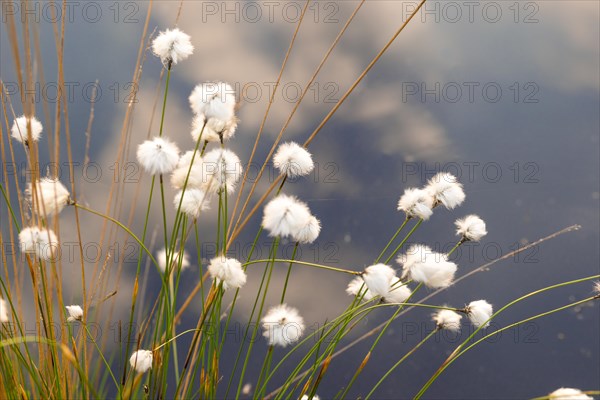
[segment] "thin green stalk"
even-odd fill
[[[259,324],[267,295],[271,278],[276,255],[279,243],[279,237],[276,237],[273,242],[271,252],[272,259],[266,260],[267,264],[266,269],[268,270],[268,274],[264,292],[256,319],[257,323],[255,324],[244,362],[239,380],[236,398],[239,398],[243,384],[243,381],[248,364],[255,340],[260,324]],[[260,291],[258,295],[260,298]]]
[[[401,232],[410,219],[410,218],[407,217],[392,237],[374,262],[374,264],[377,264],[381,259],[393,242]]]
[[[402,247],[405,243],[412,235],[416,230],[423,222],[424,220],[422,219],[421,218],[409,232],[405,238],[402,241],[394,250],[390,255],[385,261],[386,262],[383,263],[388,264],[390,261]]]
[[[486,322],[479,327],[456,348],[453,352],[444,362],[435,373],[420,390],[415,397],[415,399],[419,399],[427,390],[452,361],[452,359],[458,355],[472,338],[490,321],[507,309],[516,304],[528,298],[553,289],[600,278],[600,275],[596,275],[585,278],[582,278],[553,285],[531,292],[512,301],[507,304],[494,313],[492,315]]]
[[[370,399],[373,394],[376,390],[391,373],[404,361],[411,355],[435,334],[440,330],[437,327],[431,332],[400,359],[397,363],[392,366],[382,378],[378,381],[367,395],[366,394],[365,400]]]
[[[293,251],[286,276],[283,289],[280,303],[283,304],[284,302],[285,297],[289,279],[291,272],[296,253],[300,242],[296,242]]]
[[[111,368],[110,364],[106,359],[104,355],[88,328],[86,323],[82,322],[82,326],[83,326],[88,336],[92,341],[96,348],[106,367],[117,389],[118,390],[120,386]],[[120,398],[120,393],[119,396]]]
[[[303,261],[286,259],[278,259],[267,259],[255,260],[247,262],[242,265],[246,266],[254,264],[268,262],[272,262],[293,263],[301,265],[309,266],[321,269],[337,272],[358,276],[362,275],[362,272],[354,271],[338,268],[333,267],[320,264],[312,263]]]

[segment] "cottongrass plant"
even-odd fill
[[[463,242],[483,240],[488,230],[482,218],[473,214],[456,220],[457,243],[447,254],[434,251],[425,243],[408,243],[414,233],[442,207],[452,212],[464,202],[466,195],[459,179],[448,173],[438,173],[420,188],[406,188],[396,204],[405,219],[368,267],[341,268],[297,259],[299,247],[315,243],[324,227],[305,201],[285,192],[290,184],[303,184],[300,178],[313,172],[314,160],[308,148],[319,131],[363,79],[423,5],[422,1],[323,121],[304,143],[280,142],[288,120],[263,163],[258,179],[271,160],[279,175],[257,201],[242,160],[228,146],[238,129],[236,94],[226,82],[203,82],[190,90],[190,140],[177,145],[165,128],[170,80],[176,67],[194,54],[193,39],[178,28],[161,31],[149,46],[162,64],[161,80],[165,74],[158,131],[146,140],[135,144],[137,161],[150,183],[135,190],[145,200],[131,210],[143,217],[142,229],[112,210],[126,187],[115,184],[108,195],[106,211],[95,210],[77,198],[76,183],[71,177],[70,189],[50,174],[37,169],[41,143],[48,137],[51,160],[58,161],[61,140],[66,140],[68,157],[72,161],[68,129],[64,138],[55,131],[42,138],[43,126],[26,103],[24,116],[17,117],[12,110],[12,99],[2,85],[4,124],[0,124],[2,161],[14,161],[16,143],[24,148],[28,162],[26,187],[6,177],[0,184],[5,208],[10,215],[10,224],[0,232],[1,244],[14,244],[16,251],[1,253],[6,272],[0,280],[0,392],[2,398],[218,398],[319,399],[317,392],[324,387],[328,375],[335,374],[336,357],[358,342],[348,343],[357,328],[371,316],[387,316],[364,356],[345,364],[355,371],[348,380],[336,375],[336,398],[345,399],[366,368],[373,368],[379,378],[363,396],[372,399],[383,382],[393,378],[404,362],[440,330],[458,332],[468,319],[475,329],[445,360],[430,360],[440,366],[414,398],[420,398],[447,367],[482,341],[512,327],[600,298],[600,284],[596,281],[594,294],[489,332],[490,323],[499,315],[524,300],[566,286],[589,282],[600,277],[596,275],[544,287],[504,305],[493,306],[486,300],[466,301],[482,293],[464,293],[465,305],[433,304],[424,290],[451,290],[461,269],[450,257]],[[71,287],[69,293],[81,292],[81,305],[66,305],[67,294],[62,285],[61,214],[66,207],[73,207],[79,248],[84,241],[107,242],[108,226],[117,227],[138,249],[131,300],[124,308],[129,320],[119,321],[117,343],[96,340],[91,327],[108,329],[110,318],[115,293],[107,281],[109,259],[95,265],[91,278],[81,263],[82,288]],[[293,268],[321,269],[347,283],[348,307],[310,332],[306,326],[301,305],[293,305],[287,297]],[[432,327],[414,347],[402,349],[391,368],[381,372],[368,362],[396,321],[415,308],[430,310]],[[247,259],[233,258],[230,248],[243,230],[256,233]],[[25,332],[24,299],[32,299],[39,322],[35,336]],[[561,388],[541,398],[558,399],[589,399],[592,392]],[[101,233],[81,230],[79,214],[87,214],[103,222]],[[156,247],[149,224],[152,202],[161,202]],[[180,288],[182,279],[189,280],[196,263],[201,275],[189,295]],[[249,267],[261,273],[255,293],[240,295],[254,275],[248,275]],[[364,1],[360,2],[307,86],[311,84]],[[241,317],[243,325],[241,341],[228,338],[228,327]],[[267,237],[271,246],[265,259],[254,255],[258,240]],[[10,279],[8,264],[15,268],[11,275],[23,280],[22,265],[32,283],[30,290]],[[201,253],[202,243],[214,242],[217,256],[207,261]],[[292,256],[280,257],[282,240],[294,243]],[[135,76],[138,82],[147,38],[145,31]],[[275,268],[287,268],[284,282],[276,282]],[[240,316],[235,311],[243,301],[251,311]],[[123,129],[122,144],[130,141],[128,122]],[[116,162],[124,162],[127,152],[120,146]],[[258,226],[249,225],[252,216],[263,214]],[[289,56],[301,25],[302,17],[287,52]],[[182,330],[183,318],[195,327]],[[264,122],[249,160],[253,160]],[[223,363],[224,350],[235,358]],[[144,291],[150,280],[156,290]],[[288,62],[286,55],[277,84]],[[268,118],[273,96],[263,119]],[[55,322],[59,323],[61,332],[54,332]],[[172,206],[176,214],[166,212]]]

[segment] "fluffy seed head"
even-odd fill
[[[139,145],[137,151],[137,157],[138,161],[145,171],[152,175],[161,174],[166,174],[171,172],[177,167],[179,159],[179,150],[176,144],[167,139],[160,137],[156,137],[152,140],[148,140]]]
[[[434,207],[441,204],[448,209],[453,209],[461,204],[465,199],[465,194],[462,185],[453,174],[444,172],[440,172],[430,179],[425,189],[434,199]]]
[[[408,188],[400,198],[398,204],[398,210],[404,212],[408,218],[420,218],[424,220],[428,220],[432,214],[433,202],[433,197],[425,190],[413,188]]]
[[[185,250],[181,256],[179,251],[169,257],[172,259],[171,266],[171,271],[178,267],[181,263],[181,270],[187,269],[190,265],[189,258]],[[163,274],[166,270],[167,262],[167,253],[165,249],[161,249],[163,250],[158,251],[156,257],[158,264],[158,266]]]
[[[227,290],[231,288],[238,289],[242,287],[246,282],[247,278],[241,264],[238,260],[231,258],[227,258],[222,256],[211,259],[208,269],[211,276],[215,281],[216,285],[223,284],[223,289]]]
[[[216,142],[227,142],[234,136],[238,125],[238,121],[235,117],[229,120],[222,120],[214,118],[208,118],[203,114],[198,114],[193,118],[191,134],[196,143],[200,139],[201,141]]]
[[[44,228],[41,229],[37,227],[29,227],[22,230],[19,234],[19,239],[21,252],[34,255],[39,259],[47,261],[55,259],[59,254],[59,245],[58,240],[55,234],[52,230]]]
[[[279,170],[281,174],[287,175],[290,178],[309,175],[314,169],[314,165],[311,154],[304,148],[293,142],[289,142],[281,145],[279,147],[273,158],[274,166]]]
[[[349,283],[346,289],[346,293],[352,296],[363,295],[362,297],[363,301],[368,301],[375,297],[368,288],[364,280],[360,277],[356,277]]]
[[[235,116],[236,96],[235,90],[228,84],[224,82],[207,82],[199,84],[195,87],[189,97],[190,106],[193,112],[198,115],[203,115],[208,119],[214,118],[223,121],[233,120]]]
[[[190,56],[193,52],[194,48],[190,40],[190,36],[176,28],[172,30],[167,29],[167,30],[159,33],[152,43],[152,47],[154,54],[160,58],[163,64],[167,66],[170,62],[174,65]]]
[[[321,229],[321,225],[319,220],[315,216],[311,215],[306,223],[298,228],[295,232],[292,233],[293,240],[302,244],[308,244],[312,243],[316,240],[319,235]]]
[[[45,177],[37,181],[35,185],[36,192],[34,197],[32,183],[29,184],[25,192],[28,203],[32,205],[34,211],[40,215],[52,216],[52,215],[60,213],[64,207],[70,203],[70,196],[69,192],[63,184],[55,178]]]
[[[11,136],[17,141],[21,143],[27,144],[28,142],[29,133],[27,128],[27,124],[29,121],[31,128],[31,137],[33,142],[37,142],[40,138],[43,130],[43,127],[40,121],[34,117],[28,118],[23,115],[14,120],[11,129]]]
[[[0,298],[0,323],[8,323],[9,321],[9,309],[8,304],[4,299]]]
[[[140,373],[144,373],[152,368],[153,359],[153,355],[152,351],[148,350],[138,350],[133,353],[129,360],[131,366],[136,372]]]
[[[81,321],[83,318],[83,309],[78,305],[71,305],[65,307],[69,315],[67,319],[67,322]]]
[[[310,222],[311,214],[307,205],[294,197],[283,194],[281,194],[269,202],[264,209],[264,213],[262,222],[262,226],[269,232],[270,236],[277,237],[277,236],[284,237],[296,234]]]
[[[460,322],[463,316],[451,310],[444,309],[439,311],[433,315],[433,319],[439,329],[444,329],[456,332],[460,330]]]
[[[455,224],[457,228],[457,235],[461,236],[467,240],[472,241],[478,241],[482,238],[487,234],[485,222],[481,218],[476,215],[469,215],[461,219],[456,220]]]
[[[171,184],[174,188],[179,190],[183,188],[187,177],[187,184],[186,188],[200,188],[202,183],[202,160],[198,151],[194,157],[193,151],[187,151],[179,160],[177,166],[171,174]],[[190,171],[190,165],[192,160],[192,156],[194,160]]]
[[[309,399],[316,400],[320,400],[320,397],[316,395],[315,395],[311,398],[310,399],[308,395],[303,395],[301,398],[301,400],[311,400]]]
[[[184,191],[180,190],[175,196],[173,202],[175,210],[179,209],[181,203],[180,211],[184,213],[191,218],[197,219],[203,211],[208,210],[210,207],[208,195],[201,189],[188,188]],[[183,200],[181,199],[183,193]]]
[[[549,394],[549,399],[552,400],[592,400],[594,399],[581,391],[581,390],[573,388],[560,388]]]
[[[474,326],[479,327],[485,328],[489,326],[489,320],[493,313],[493,308],[491,304],[484,300],[479,300],[477,301],[472,301],[466,308],[466,312]]]
[[[298,341],[302,335],[305,329],[303,319],[295,308],[290,307],[285,304],[281,304],[270,309],[262,319],[263,335],[267,339],[270,346],[278,346],[285,347]]]
[[[203,181],[202,186],[205,191],[209,193],[216,193],[226,189],[227,193],[231,194],[235,191],[236,185],[241,177],[243,170],[241,162],[237,155],[228,149],[217,148],[207,153],[204,158],[202,166]]]
[[[448,287],[452,282],[458,266],[454,263],[447,260],[447,255],[435,252],[427,246],[423,245],[411,245],[405,254],[401,255],[397,258],[397,262],[403,266],[403,277],[408,277],[417,282],[421,282],[431,288],[439,288]]]
[[[411,290],[405,285],[401,283],[395,272],[390,266],[381,263],[367,267],[363,273],[362,278],[368,290],[363,299],[367,301],[367,294],[371,297],[380,296],[383,302],[392,303],[403,303],[411,294]],[[347,287],[348,294],[351,290],[357,292],[360,287],[357,282],[351,282],[352,286]]]

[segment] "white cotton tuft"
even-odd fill
[[[82,321],[83,317],[83,309],[78,305],[71,305],[65,307],[69,315],[66,322]]]
[[[11,136],[17,141],[21,143],[28,144],[29,133],[27,127],[27,123],[30,122],[31,132],[31,138],[33,142],[37,142],[41,137],[43,127],[41,123],[38,119],[34,117],[28,118],[23,115],[14,120],[11,129]]]
[[[320,222],[315,216],[311,215],[304,225],[299,226],[297,230],[292,233],[293,240],[302,244],[309,244],[314,242],[320,234],[321,226]]]
[[[311,217],[310,211],[307,205],[294,197],[283,194],[280,194],[269,202],[264,209],[264,213],[262,222],[262,226],[268,231],[270,236],[277,237],[285,237],[290,235],[294,235],[308,223]]]
[[[486,225],[482,219],[476,215],[469,215],[461,219],[456,220],[455,224],[457,228],[456,235],[462,236],[465,240],[474,241],[478,241],[482,238],[487,234]]]
[[[368,288],[364,280],[360,277],[357,277],[351,281],[348,285],[346,289],[346,293],[352,296],[356,296],[361,295],[363,301],[369,301],[375,297]]]
[[[463,316],[451,310],[444,309],[439,311],[433,315],[433,319],[439,329],[443,329],[458,332],[460,329],[460,322]]]
[[[186,188],[185,192],[181,190],[175,195],[173,202],[175,210],[179,209],[189,217],[195,219],[199,217],[202,212],[208,210],[210,207],[208,195],[201,189]],[[183,201],[182,198],[182,193],[183,195]]]
[[[364,300],[368,300],[367,295],[371,298],[377,296],[381,297],[382,301],[388,303],[403,303],[409,298],[412,292],[406,285],[404,285],[396,275],[395,270],[384,264],[375,264],[366,268],[362,275],[362,279],[369,291],[365,294]],[[357,282],[353,281],[346,289],[349,294],[351,290],[357,292],[360,287]]]
[[[0,298],[0,323],[7,323],[10,321],[9,318],[9,309],[8,304],[4,299]]]
[[[194,113],[198,115],[203,115],[208,119],[214,118],[223,121],[233,120],[235,116],[236,96],[235,90],[228,84],[224,82],[207,82],[196,85],[189,97],[190,106]]]
[[[263,335],[267,340],[270,346],[278,346],[285,347],[298,341],[304,332],[304,321],[295,308],[290,307],[285,304],[281,304],[270,309],[266,315],[262,318]]]
[[[159,57],[164,65],[168,67],[171,62],[174,65],[190,56],[193,52],[194,48],[190,40],[190,36],[176,28],[177,29],[163,31],[155,38],[152,44],[152,48],[155,55]]]
[[[181,262],[181,270],[187,269],[190,265],[188,254],[184,251],[181,256],[179,251],[172,255],[170,255],[171,261],[171,271],[175,270]],[[156,253],[156,258],[159,268],[163,274],[166,270],[167,262],[167,253],[164,248]]]
[[[243,169],[241,161],[236,154],[231,151],[226,149],[219,148],[210,151],[205,155],[202,166],[203,181],[202,185],[204,190],[209,193],[217,193],[226,189],[227,193],[231,194],[235,191],[236,185],[242,175]]]
[[[489,326],[489,320],[493,313],[493,308],[491,304],[484,300],[480,300],[476,301],[472,301],[466,308],[466,312],[475,327],[480,327],[485,328]]]
[[[237,128],[237,119],[235,115],[236,98],[236,94],[234,90],[229,84],[222,82],[206,82],[196,86],[189,97],[190,105],[195,114],[192,125],[192,136],[195,141],[202,140],[213,142],[225,142],[233,137]]]
[[[209,265],[208,270],[211,276],[215,281],[216,285],[224,284],[222,286],[225,291],[231,288],[238,289],[242,287],[246,282],[247,278],[241,264],[238,260],[231,258],[227,258],[223,256],[212,258]]]
[[[208,118],[203,114],[197,114],[192,121],[192,126],[191,135],[195,142],[199,140],[211,142],[225,142],[231,139],[235,134],[238,125],[238,121],[235,117],[229,120],[222,120],[215,118]]]
[[[587,395],[578,389],[572,388],[560,388],[549,394],[549,400],[593,400],[593,398]]]
[[[180,158],[176,167],[171,174],[171,185],[176,189],[180,190],[184,187],[187,177],[187,184],[186,188],[200,188],[202,183],[202,160],[198,151],[194,157],[194,151],[188,151]],[[190,166],[192,159],[193,156],[193,164],[190,171]]]
[[[159,137],[156,137],[152,140],[148,140],[139,145],[137,151],[137,158],[144,170],[152,175],[171,173],[177,166],[179,161],[179,150],[176,144],[167,139]]]
[[[34,255],[41,260],[49,261],[54,259],[59,256],[59,245],[58,240],[54,232],[50,229],[34,227],[29,227],[22,230],[19,234],[19,239],[21,252]]]
[[[600,281],[595,281],[594,284],[593,290],[596,296],[596,297],[600,296]]]
[[[314,170],[314,165],[311,154],[304,148],[293,142],[289,142],[281,145],[279,147],[273,158],[274,166],[283,174],[290,178],[309,175]]]
[[[458,206],[464,201],[466,197],[461,184],[454,175],[444,172],[440,172],[430,179],[425,189],[434,199],[434,207],[440,204],[444,205],[448,209],[453,209]]]
[[[417,282],[420,282],[431,288],[441,288],[448,287],[452,282],[458,266],[454,263],[447,260],[447,255],[435,252],[427,246],[423,245],[411,245],[405,254],[401,255],[397,258],[397,262],[403,265],[403,277],[407,277]]]
[[[149,350],[138,350],[133,353],[129,360],[131,367],[135,369],[136,372],[140,373],[144,373],[151,369],[153,361],[153,352]]]
[[[398,204],[398,210],[404,212],[407,218],[419,218],[427,221],[433,213],[432,209],[434,204],[433,197],[425,190],[413,188],[408,188],[400,198]]]
[[[315,395],[311,397],[313,398],[309,398],[309,397],[310,396],[306,395],[306,394],[301,397],[301,400],[320,400],[319,396]]]
[[[63,184],[59,180],[48,177],[44,177],[37,181],[35,185],[36,192],[35,196],[37,201],[34,202],[34,196],[32,184],[30,182],[25,192],[26,198],[29,204],[31,204],[35,212],[43,216],[44,214],[48,217],[61,212],[63,208],[71,202],[69,192]],[[36,206],[33,205],[37,202]]]

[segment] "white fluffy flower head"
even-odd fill
[[[228,84],[224,82],[206,82],[200,84],[195,87],[189,97],[190,106],[195,114],[203,115],[208,119],[214,118],[223,121],[231,120],[235,117],[236,95],[235,90]]]
[[[264,209],[264,213],[262,222],[262,226],[269,232],[270,236],[277,237],[285,237],[289,235],[296,235],[306,224],[310,222],[311,214],[306,204],[291,196],[281,194],[269,202]]]
[[[312,398],[308,398],[310,397],[306,394],[301,397],[301,400],[311,400],[309,399],[316,400],[320,400],[320,397],[316,395],[315,394]]]
[[[444,205],[448,209],[453,209],[461,204],[465,199],[465,194],[462,185],[453,174],[445,172],[440,172],[430,179],[425,189],[434,199],[434,207],[440,204]]]
[[[375,297],[368,288],[364,280],[360,277],[356,277],[349,283],[346,289],[346,293],[352,296],[356,296],[360,294],[362,297],[363,301],[368,301]]]
[[[474,326],[479,327],[485,328],[489,326],[489,320],[493,313],[493,308],[491,304],[484,300],[479,300],[477,301],[472,301],[466,308],[466,312]]]
[[[34,211],[40,215],[52,216],[52,215],[60,213],[65,206],[71,203],[69,191],[66,188],[59,180],[48,177],[44,177],[37,181],[35,185],[36,192],[34,197],[32,184],[30,183],[25,192],[27,201],[34,207]]]
[[[278,346],[285,347],[298,341],[302,335],[305,329],[303,319],[295,308],[290,307],[285,304],[281,304],[270,309],[266,315],[262,318],[263,336],[267,339],[270,346]]]
[[[309,175],[314,170],[314,165],[311,154],[304,148],[293,142],[289,142],[281,145],[279,147],[273,158],[274,166],[283,174],[290,178]]]
[[[179,150],[176,144],[167,139],[160,137],[155,137],[154,139],[146,141],[139,145],[137,151],[137,157],[138,161],[145,171],[152,175],[161,174],[166,174],[171,172],[177,167],[179,160]]]
[[[40,121],[34,117],[28,118],[23,115],[14,120],[11,129],[11,136],[17,141],[21,143],[28,144],[29,133],[27,128],[27,124],[29,121],[31,128],[31,138],[33,142],[37,142],[40,138],[43,130],[43,127]]]
[[[408,277],[417,282],[421,282],[431,288],[441,288],[448,287],[453,281],[457,268],[455,263],[448,261],[447,255],[435,252],[427,246],[423,245],[413,245],[408,248],[406,254],[400,255],[397,260],[403,267],[403,277]]]
[[[8,303],[2,298],[0,298],[0,323],[8,323],[9,321],[9,310]]]
[[[444,309],[439,311],[433,315],[433,319],[439,329],[443,329],[458,332],[460,329],[460,322],[463,316],[451,310]]]
[[[49,261],[54,259],[59,256],[59,245],[58,240],[54,232],[50,229],[34,227],[29,227],[22,230],[19,234],[19,239],[21,252],[35,255],[38,259]]]
[[[425,190],[414,188],[408,188],[400,198],[398,204],[398,210],[404,212],[407,218],[420,218],[424,220],[428,220],[432,214],[433,203],[433,197]]]
[[[82,321],[83,317],[83,309],[78,305],[71,305],[65,307],[69,315],[66,322]]]
[[[211,193],[217,193],[225,189],[230,194],[234,192],[237,183],[241,177],[243,170],[241,162],[238,156],[228,149],[217,148],[207,153],[204,158],[202,166],[203,182],[202,184],[205,191]]]
[[[180,158],[176,167],[171,175],[171,184],[174,188],[179,190],[183,188],[187,178],[187,184],[186,188],[200,188],[202,183],[202,160],[198,151],[194,156],[194,151],[188,151]],[[190,163],[191,164],[191,170],[190,171]],[[193,159],[193,165],[192,162],[192,157]]]
[[[560,388],[549,394],[549,400],[592,400],[594,399],[581,391],[581,390],[573,388]]]
[[[235,134],[238,124],[237,118],[233,118],[228,120],[222,120],[215,118],[208,118],[203,114],[198,114],[193,118],[192,125],[191,135],[195,142],[199,140],[211,142],[228,142]]]
[[[368,266],[362,274],[362,278],[368,289],[368,293],[371,297],[380,296],[384,302],[391,303],[403,303],[411,294],[411,290],[405,285],[401,283],[394,270],[389,266],[382,263]],[[357,291],[359,287],[358,283],[354,283]],[[352,289],[349,285],[347,292]]]
[[[220,285],[221,283],[224,290],[241,288],[246,282],[247,278],[241,264],[238,260],[231,258],[227,258],[222,256],[211,259],[208,269],[211,276],[215,281],[216,285]]]
[[[176,28],[172,30],[167,29],[167,30],[159,33],[152,43],[152,48],[155,55],[159,57],[164,65],[170,68],[170,64],[176,64],[180,61],[184,60],[190,56],[193,52],[194,48],[190,40],[190,36]]]
[[[202,211],[208,210],[210,207],[208,195],[201,189],[188,188],[184,191],[180,190],[174,197],[173,203],[175,210],[180,209],[180,211],[184,213],[191,218],[196,219],[201,215]]]
[[[181,263],[181,270],[187,269],[190,265],[188,254],[184,250],[182,255],[180,252],[175,252],[175,254],[170,255],[171,261],[171,271],[174,271]],[[163,248],[162,250],[158,251],[156,257],[158,264],[159,269],[164,273],[166,271],[167,261],[167,251]]]
[[[136,372],[140,373],[144,373],[151,369],[153,361],[153,352],[149,350],[138,350],[133,353],[129,360],[131,367],[135,369]]]
[[[476,215],[469,215],[461,219],[456,220],[455,224],[457,228],[456,235],[462,236],[465,240],[474,241],[478,241],[482,238],[487,234],[486,225],[482,219]]]
[[[302,244],[309,244],[314,242],[320,234],[321,226],[320,222],[315,216],[311,215],[304,225],[299,226],[297,230],[292,233],[293,240]]]

